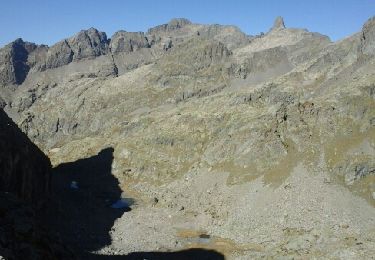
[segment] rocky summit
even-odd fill
[[[22,201],[34,206],[42,198],[47,201],[38,211],[38,220],[67,247],[65,258],[91,259],[121,256],[125,259],[311,259],[371,259],[375,254],[375,18],[370,18],[358,33],[336,42],[319,33],[285,26],[283,18],[278,16],[269,32],[248,36],[235,26],[197,24],[181,17],[143,32],[118,31],[110,37],[94,28],[84,30],[51,46],[39,45],[18,39],[0,49],[0,109],[5,109],[0,114],[0,183],[1,196],[15,196],[6,201]],[[0,240],[0,248],[7,248],[9,257],[19,249]],[[63,247],[56,251],[48,249],[48,256],[62,254]],[[6,211],[2,203],[0,213]]]

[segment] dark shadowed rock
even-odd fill
[[[39,221],[38,214],[43,211],[49,196],[50,191],[51,173],[51,165],[49,159],[28,138],[12,121],[1,108],[0,111],[0,258],[5,257],[5,259],[74,259],[73,253],[60,242],[58,237],[52,237],[47,229]]]
[[[39,210],[37,210],[24,201],[18,198],[13,194],[0,191],[0,259],[7,259],[11,260],[22,259],[33,259],[37,260],[48,259],[76,259],[70,249],[63,244],[58,237],[51,235],[44,225],[44,223],[39,223],[37,214]]]
[[[28,138],[6,114],[1,108],[0,113],[0,191],[10,192],[27,201],[34,203],[38,203],[44,200],[47,196],[49,192],[51,173],[51,165],[49,159],[40,151],[38,147],[31,142]]]

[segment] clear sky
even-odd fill
[[[20,37],[27,41],[46,44],[50,45],[62,39],[70,36],[82,29],[93,27],[105,32],[109,38],[116,31],[122,29],[128,31],[144,31],[153,26],[168,22],[173,17],[183,17],[197,23],[213,23],[237,25],[243,31],[248,34],[256,34],[267,31],[271,27],[276,16],[283,16],[287,27],[306,28],[311,31],[315,31],[327,35],[334,41],[350,35],[360,30],[364,22],[370,17],[375,15],[375,0],[247,0],[184,0],[87,0],[0,0],[1,11],[0,20],[0,47]]]

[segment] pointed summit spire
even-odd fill
[[[285,29],[285,25],[284,22],[283,17],[279,16],[275,19],[274,24],[271,30],[272,31],[278,30]]]

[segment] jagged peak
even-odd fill
[[[271,31],[274,31],[283,29],[287,28],[285,26],[283,17],[279,16],[275,19],[272,29],[271,27]]]

